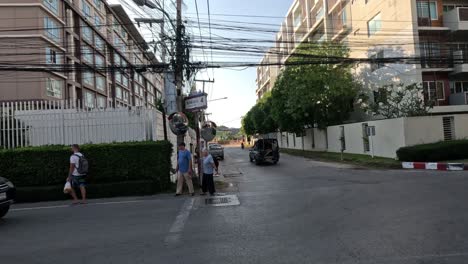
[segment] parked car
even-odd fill
[[[16,190],[12,182],[2,177],[0,177],[0,218],[4,217],[8,212],[11,204],[12,204],[16,196]]]
[[[209,152],[212,156],[215,159],[219,159],[224,160],[224,148],[219,144],[209,144],[208,148]]]
[[[276,139],[260,139],[255,142],[254,146],[250,149],[249,156],[250,162],[255,162],[257,165],[266,162],[277,164],[279,160],[280,155],[279,154],[279,148],[278,143]]]

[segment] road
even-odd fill
[[[236,148],[226,148],[226,160],[220,164],[230,183],[227,193],[237,195],[240,205],[214,207],[205,204],[205,197],[174,197],[167,194],[148,197],[94,200],[88,205],[71,207],[62,202],[16,205],[7,218],[0,221],[0,262],[9,264],[24,263],[84,263],[89,264],[152,263],[324,263],[403,263],[407,264],[450,263],[468,263],[468,176],[467,172],[429,172],[425,171],[367,170],[334,164],[317,162],[284,155],[277,166],[256,166],[248,162],[247,151]]]

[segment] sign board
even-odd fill
[[[169,72],[165,74],[165,79],[164,83],[165,87],[164,86],[165,92],[165,97],[164,104],[166,112],[169,115],[173,113],[177,112],[176,93],[176,87],[175,83],[174,74]]]
[[[368,126],[367,129],[367,136],[375,136],[376,134],[375,126]]]
[[[207,94],[205,93],[201,93],[197,94],[191,95],[185,98],[185,107],[186,111],[193,112],[200,111],[198,110],[203,110],[207,108]]]

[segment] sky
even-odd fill
[[[239,128],[241,124],[241,117],[256,103],[256,67],[244,69],[211,69],[202,71],[197,74],[197,79],[214,79],[215,83],[211,84],[207,83],[205,89],[210,100],[226,97],[229,99],[209,102],[207,113],[211,113],[209,119],[219,125]],[[241,22],[254,23],[266,23],[278,26],[269,27],[278,30],[293,0],[209,0],[212,26],[212,37],[216,39],[224,38],[275,39],[275,32],[241,32],[217,29],[213,24],[226,24],[244,26],[252,26],[252,24],[245,24]],[[207,0],[189,0],[184,0],[185,7],[182,16],[189,21],[188,31],[196,36],[200,35],[195,4],[197,1],[200,21],[202,38],[206,41],[210,35],[207,24],[208,20]],[[252,61],[259,62],[262,57],[234,58],[214,52],[213,61]],[[205,54],[200,50],[194,51],[192,55],[194,61],[211,61],[211,55],[209,44],[205,43]],[[111,3],[131,0],[110,0]],[[202,84],[198,83],[197,88],[202,90]],[[248,17],[250,16],[269,16],[267,17]]]

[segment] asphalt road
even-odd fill
[[[16,205],[5,220],[0,220],[0,263],[10,264],[23,263],[84,263],[88,264],[153,263],[339,263],[409,263],[413,264],[468,263],[468,174],[464,172],[389,171],[368,170],[312,161],[284,155],[277,166],[256,166],[248,162],[247,150],[226,149],[226,160],[220,164],[231,185],[227,192],[238,195],[240,205],[215,207],[205,205],[204,197],[173,197],[167,194],[149,197],[96,200],[87,205],[71,207],[62,202]]]

